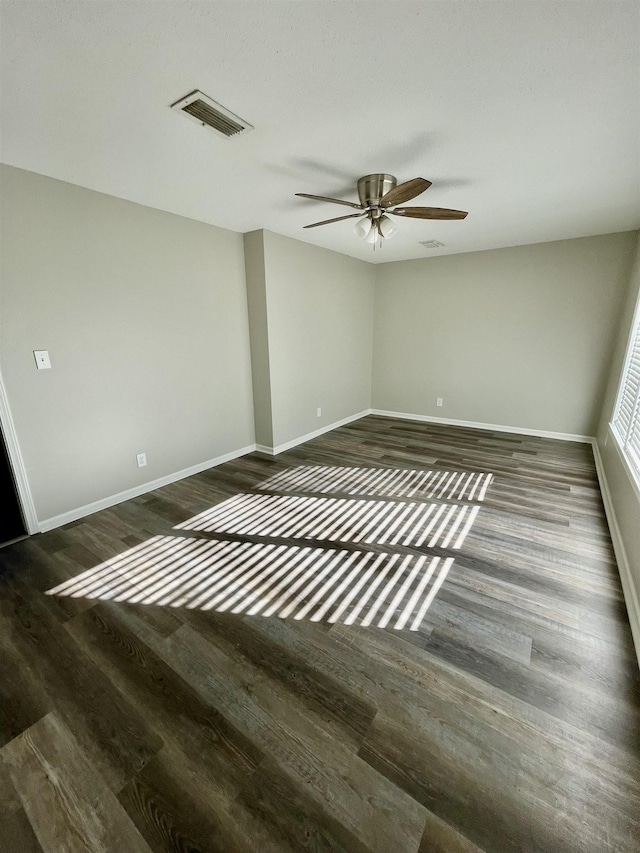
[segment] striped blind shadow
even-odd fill
[[[385,468],[367,468],[328,466],[296,466],[275,474],[259,484],[256,489],[290,492],[301,492],[340,493],[371,496],[483,502],[494,475],[486,472],[471,472]]]
[[[175,527],[182,535],[156,536],[50,590],[47,594],[233,613],[417,631],[453,564],[452,556],[397,553],[401,547],[460,549],[475,519],[492,475],[451,472],[410,472],[384,468],[383,480],[363,483],[362,476],[372,477],[370,469],[344,469],[323,467],[317,490],[330,490],[347,484],[350,489],[375,488],[383,499],[312,497],[298,495],[239,494]],[[308,470],[293,469],[282,473],[296,478],[286,488],[309,486]],[[323,544],[278,542],[283,539],[307,539]],[[448,495],[461,503],[435,503]],[[435,500],[427,504],[419,499],[432,494]],[[385,551],[365,550],[371,544]],[[247,537],[271,539],[257,543]],[[238,540],[220,540],[221,534]]]
[[[393,546],[460,549],[479,511],[479,506],[438,503],[422,503],[402,501],[249,494],[239,494],[176,526],[176,530],[229,535],[324,541],[353,545],[374,545],[389,548]]]
[[[417,631],[453,564],[453,558],[391,554],[295,546],[158,536],[77,576],[47,591],[49,595],[84,597],[125,603],[189,608],[254,616],[273,617]]]

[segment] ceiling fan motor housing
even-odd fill
[[[361,177],[358,181],[357,186],[360,202],[367,207],[372,206],[377,206],[381,197],[396,187],[397,181],[394,176],[387,174],[372,174]]]

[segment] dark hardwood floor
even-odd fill
[[[370,416],[272,459],[254,454],[0,550],[0,850],[12,853],[195,851],[282,853],[464,853],[519,851],[542,853],[638,853],[640,849],[640,678],[590,449],[585,445]],[[287,577],[288,560],[310,560],[326,559],[331,548],[345,580],[332,594]],[[360,624],[383,584],[369,595],[369,585],[389,564],[402,567],[368,628]],[[201,581],[217,564],[218,577],[233,578],[234,597],[223,613]],[[218,505],[237,495],[264,495],[262,503],[237,499],[250,510],[242,523]],[[429,493],[427,471],[456,473]],[[294,466],[319,466],[296,479],[274,476]],[[317,480],[327,466],[370,471],[336,474]],[[291,506],[317,527],[287,520]]]

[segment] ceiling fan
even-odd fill
[[[360,203],[304,193],[296,193],[295,196],[349,206],[360,212],[317,222],[303,227],[312,228],[352,218],[360,219],[354,226],[355,233],[374,246],[377,241],[394,236],[398,229],[395,223],[390,219],[388,215],[431,220],[445,220],[464,219],[467,215],[466,211],[428,207],[402,207],[405,202],[418,196],[431,186],[431,182],[423,178],[415,178],[398,185],[395,177],[388,174],[371,174],[361,177],[357,182],[357,189]]]

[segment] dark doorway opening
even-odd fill
[[[0,431],[0,507],[0,546],[21,537],[27,534],[26,526],[23,519],[14,477],[10,465],[4,437]]]

